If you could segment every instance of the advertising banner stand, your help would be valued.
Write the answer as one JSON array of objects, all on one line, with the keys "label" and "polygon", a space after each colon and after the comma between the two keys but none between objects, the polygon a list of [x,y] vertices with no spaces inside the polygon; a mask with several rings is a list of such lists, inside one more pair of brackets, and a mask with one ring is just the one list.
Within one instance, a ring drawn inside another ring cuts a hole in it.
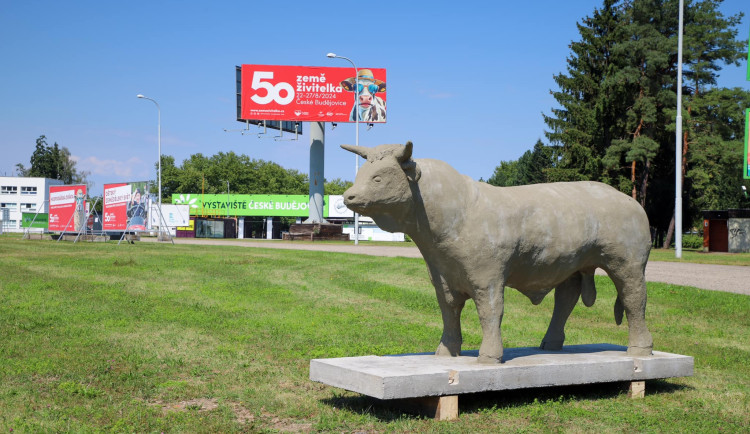
[{"label": "advertising banner stand", "polygon": [[75,214],[76,213],[72,214],[71,215],[68,221],[62,231],[60,235],[56,241],[57,242],[64,238],[64,234],[70,226],[70,223],[73,221]]},{"label": "advertising banner stand", "polygon": [[[49,186],[49,209],[48,230],[51,232],[60,232],[61,236],[57,240],[63,239],[66,232],[78,232],[83,222],[84,214],[86,206],[87,190],[86,185],[82,184],[78,185]],[[65,221],[65,226],[61,223]]]},{"label": "advertising banner stand", "polygon": [[[159,226],[159,230],[158,241],[165,241],[160,237],[164,236],[162,234],[166,233],[168,239],[174,246],[174,241],[172,236],[170,232],[169,233],[169,228],[163,214],[161,204],[157,204],[156,208],[158,209],[159,220],[160,222]],[[161,230],[165,228],[167,230]]]},{"label": "advertising banner stand", "polygon": [[[130,234],[150,231],[151,227],[149,214],[155,202],[155,195],[150,194],[150,187],[148,182],[142,182],[104,184],[102,230],[106,232],[117,232],[120,236],[118,245]],[[155,207],[160,222],[164,222],[160,205]],[[170,233],[168,239],[174,244]],[[164,228],[164,223],[160,223],[159,228]],[[162,241],[160,232],[159,241]]]},{"label": "advertising banner stand", "polygon": [[[30,231],[33,227],[34,229],[34,224],[39,214],[44,208],[46,204],[48,204],[49,200],[47,200],[42,203],[40,207],[38,207],[34,216],[32,220],[29,224],[27,228],[25,230],[22,239],[29,239],[30,237]],[[42,230],[42,234],[46,231]]]},{"label": "advertising banner stand", "polygon": [[99,197],[98,199],[97,197],[93,205],[94,206],[89,207],[87,212],[85,216],[84,223],[82,224],[74,241],[74,244],[79,240],[80,236],[86,232],[87,230],[87,223],[92,212],[95,208],[99,201]]},{"label": "advertising banner stand", "polygon": [[[159,214],[160,229],[166,227],[166,222],[160,207],[158,203],[151,209],[157,210],[158,216]],[[129,219],[128,223],[119,241],[118,242],[118,246],[126,236],[131,229],[131,220]],[[171,234],[167,229],[167,231],[163,231],[159,231],[160,234],[164,232],[166,233],[169,241],[174,245],[174,240]]]}]

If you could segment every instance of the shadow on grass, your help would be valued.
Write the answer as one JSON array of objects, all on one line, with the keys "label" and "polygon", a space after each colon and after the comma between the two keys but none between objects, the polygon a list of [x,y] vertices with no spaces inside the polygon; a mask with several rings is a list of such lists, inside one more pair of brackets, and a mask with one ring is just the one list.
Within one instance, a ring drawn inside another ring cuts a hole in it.
[{"label": "shadow on grass", "polygon": [[[622,394],[628,394],[629,382],[614,382],[584,385],[564,386],[475,393],[459,395],[459,414],[468,414],[528,406],[551,401],[592,401],[616,398]],[[323,403],[330,406],[351,411],[355,413],[372,415],[382,422],[387,422],[402,419],[409,413],[421,418],[427,416],[417,414],[407,404],[409,400],[381,400],[363,395],[352,396],[336,395],[334,397],[323,399]],[[691,390],[693,387],[664,380],[646,380],[646,395],[667,394],[685,390]]]}]

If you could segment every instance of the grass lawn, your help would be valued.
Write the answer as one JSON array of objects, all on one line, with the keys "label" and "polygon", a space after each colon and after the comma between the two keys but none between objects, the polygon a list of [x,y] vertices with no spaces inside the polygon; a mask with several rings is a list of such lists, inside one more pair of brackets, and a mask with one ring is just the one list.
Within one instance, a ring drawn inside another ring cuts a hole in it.
[{"label": "grass lawn", "polygon": [[[0,432],[80,431],[84,432],[387,431],[477,432],[520,431],[652,431],[737,432],[750,430],[750,296],[649,283],[648,321],[658,350],[695,356],[694,377],[647,382],[646,399],[630,400],[622,383],[461,396],[459,421],[447,423],[399,413],[372,399],[309,381],[309,360],[315,358],[431,351],[436,347],[442,330],[438,306],[422,260],[227,246],[186,245],[49,242],[0,236]],[[627,326],[615,326],[612,313],[615,291],[609,278],[597,277],[598,299],[592,308],[577,306],[567,326],[567,344],[599,343],[627,344]],[[552,296],[536,307],[518,292],[508,288],[503,328],[505,347],[538,346],[551,315]],[[464,310],[464,349],[477,348],[482,337],[472,302]]]},{"label": "grass lawn", "polygon": [[652,249],[649,257],[649,261],[684,262],[721,265],[727,265],[750,266],[750,253],[726,253],[716,252],[704,253],[700,250],[688,249],[683,249],[682,254],[682,258],[679,259],[675,258],[675,249]]}]

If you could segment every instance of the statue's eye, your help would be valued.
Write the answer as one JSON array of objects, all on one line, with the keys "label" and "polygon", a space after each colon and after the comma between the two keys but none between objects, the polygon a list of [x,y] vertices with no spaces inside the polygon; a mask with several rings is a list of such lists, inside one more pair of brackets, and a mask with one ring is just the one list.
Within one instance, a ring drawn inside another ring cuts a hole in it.
[{"label": "statue's eye", "polygon": [[377,183],[381,182],[381,177],[379,176],[374,176],[372,180]]}]

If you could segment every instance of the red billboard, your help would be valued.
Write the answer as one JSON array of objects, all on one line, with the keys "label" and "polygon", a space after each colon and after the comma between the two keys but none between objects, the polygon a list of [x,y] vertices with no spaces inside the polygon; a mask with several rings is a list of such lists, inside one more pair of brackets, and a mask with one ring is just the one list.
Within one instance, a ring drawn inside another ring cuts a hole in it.
[{"label": "red billboard", "polygon": [[113,230],[125,230],[127,226],[127,206],[130,199],[131,191],[129,183],[118,183],[114,184],[104,184],[103,211],[103,217],[102,228],[104,231]]},{"label": "red billboard", "polygon": [[[74,232],[79,229],[83,217],[79,217],[80,222],[76,222],[74,215],[77,208],[82,214],[85,207],[86,185],[67,185],[63,186],[49,186],[49,211],[48,230],[60,232]],[[79,223],[78,229],[75,223]]]},{"label": "red billboard", "polygon": [[[337,122],[355,122],[355,112],[359,111],[359,121],[369,123],[386,123],[386,69],[359,69],[355,77],[354,68],[340,67],[314,67],[294,66],[246,65],[241,66],[241,118],[282,121]],[[355,111],[355,92],[359,99],[359,108]]]},{"label": "red billboard", "polygon": [[104,185],[103,212],[102,230],[107,231],[143,231],[147,229],[147,213],[149,202],[148,184],[144,182],[138,182],[134,183],[117,183]]}]

